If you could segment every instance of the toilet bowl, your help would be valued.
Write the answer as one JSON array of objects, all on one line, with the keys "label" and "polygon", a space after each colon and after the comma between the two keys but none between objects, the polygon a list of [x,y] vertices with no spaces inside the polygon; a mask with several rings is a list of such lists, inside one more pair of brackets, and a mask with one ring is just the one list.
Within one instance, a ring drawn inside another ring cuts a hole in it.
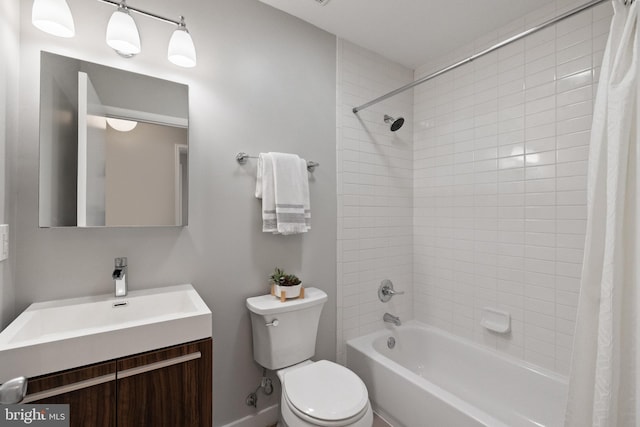
[{"label": "toilet bowl", "polygon": [[281,406],[281,417],[280,424],[284,427],[314,427],[318,426],[329,427],[371,427],[373,420],[373,413],[368,398],[368,393],[366,387],[360,378],[350,370],[338,364],[325,360],[316,362],[306,361],[300,364],[281,370],[277,373],[282,385]]}]

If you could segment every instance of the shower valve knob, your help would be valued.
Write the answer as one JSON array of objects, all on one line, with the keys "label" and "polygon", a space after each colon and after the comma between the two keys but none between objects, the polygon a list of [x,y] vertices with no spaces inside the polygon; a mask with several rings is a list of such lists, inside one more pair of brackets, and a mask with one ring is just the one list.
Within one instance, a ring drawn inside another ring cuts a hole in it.
[{"label": "shower valve knob", "polygon": [[386,279],[382,281],[380,286],[378,290],[378,296],[381,302],[386,302],[390,301],[392,297],[396,295],[400,295],[404,294],[404,291],[395,291],[393,284],[390,280]]}]

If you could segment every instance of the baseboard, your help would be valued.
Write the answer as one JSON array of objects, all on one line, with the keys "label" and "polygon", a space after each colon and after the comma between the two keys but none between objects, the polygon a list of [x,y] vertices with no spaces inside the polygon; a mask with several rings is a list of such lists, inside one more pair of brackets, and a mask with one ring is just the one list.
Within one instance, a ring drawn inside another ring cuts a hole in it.
[{"label": "baseboard", "polygon": [[278,420],[280,412],[278,403],[269,407],[263,409],[252,415],[247,416],[224,425],[220,427],[266,427],[275,424]]},{"label": "baseboard", "polygon": [[381,421],[387,425],[387,427],[392,427],[397,425],[401,425],[400,423],[388,414],[383,411],[379,409],[374,409],[374,415],[379,419],[377,420],[374,419],[374,426],[380,426],[380,421]]},{"label": "baseboard", "polygon": [[378,412],[374,411],[374,420],[373,427],[394,427],[394,424],[388,420],[392,418],[386,414],[382,414]]}]

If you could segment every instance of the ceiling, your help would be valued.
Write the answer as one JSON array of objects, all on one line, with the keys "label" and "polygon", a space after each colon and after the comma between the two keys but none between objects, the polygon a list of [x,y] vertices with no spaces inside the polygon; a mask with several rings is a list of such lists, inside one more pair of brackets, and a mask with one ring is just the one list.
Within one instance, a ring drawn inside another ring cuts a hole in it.
[{"label": "ceiling", "polygon": [[323,5],[317,0],[259,0],[338,36],[382,55],[387,58],[413,69],[430,60],[473,41],[477,37],[484,35],[546,4],[544,0],[338,0],[330,0]]}]

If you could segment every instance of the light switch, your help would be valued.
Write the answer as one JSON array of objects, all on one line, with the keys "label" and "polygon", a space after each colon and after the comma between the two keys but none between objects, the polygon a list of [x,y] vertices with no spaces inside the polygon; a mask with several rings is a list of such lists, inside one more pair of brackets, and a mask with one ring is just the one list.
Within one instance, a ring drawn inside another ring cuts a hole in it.
[{"label": "light switch", "polygon": [[3,261],[7,259],[9,255],[9,224],[2,224],[0,227],[0,261]]}]

